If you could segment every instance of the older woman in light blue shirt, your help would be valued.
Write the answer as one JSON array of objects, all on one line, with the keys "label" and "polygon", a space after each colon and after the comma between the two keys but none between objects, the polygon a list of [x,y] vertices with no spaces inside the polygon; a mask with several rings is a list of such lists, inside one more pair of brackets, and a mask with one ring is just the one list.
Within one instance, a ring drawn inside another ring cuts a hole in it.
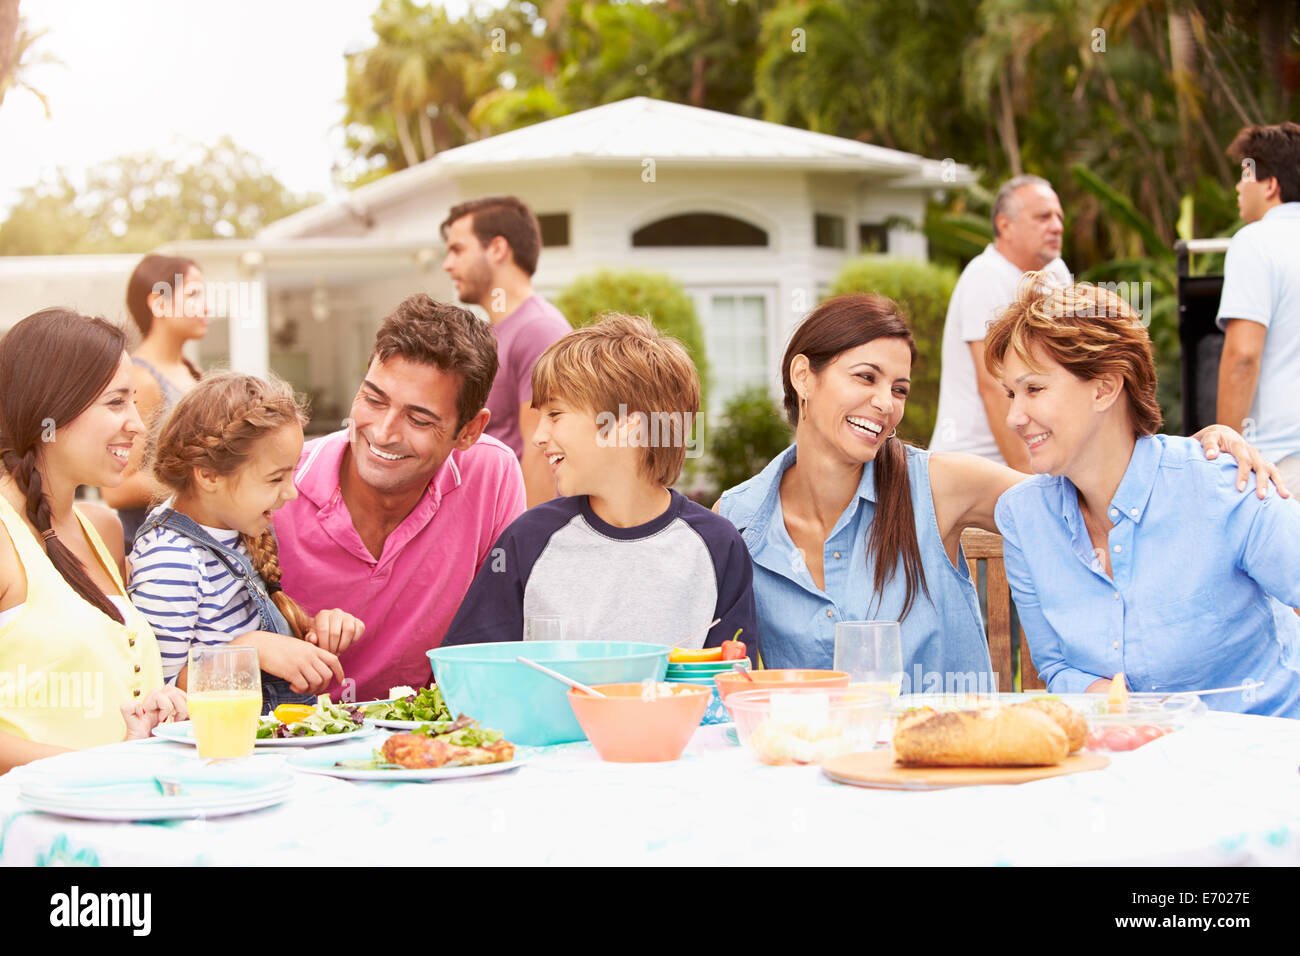
[{"label": "older woman in light blue shirt", "polygon": [[989,331],[985,341],[989,365],[1012,399],[1007,423],[1027,441],[1036,476],[1004,493],[995,510],[1008,574],[1035,664],[1052,692],[1104,691],[1118,678],[1133,690],[1165,692],[1256,686],[1206,698],[1211,708],[1300,718],[1300,618],[1290,608],[1300,606],[1300,504],[1292,500],[1238,494],[1234,463],[1206,460],[1192,439],[1153,435],[1161,421],[1149,338],[1138,317],[1115,295],[1088,285],[1045,292],[1024,288],[1019,299]]},{"label": "older woman in light blue shirt", "polygon": [[[797,440],[759,475],[724,493],[716,508],[738,527],[754,561],[754,583],[763,661],[769,667],[831,667],[836,622],[855,620],[898,620],[901,624],[905,692],[993,690],[993,676],[975,590],[960,550],[960,533],[970,525],[994,531],[994,507],[1000,495],[1026,476],[1003,466],[970,455],[929,453],[903,443],[895,434],[905,407],[916,349],[898,305],[876,295],[847,295],[825,301],[800,324],[787,347],[782,370],[785,406]],[[1207,454],[1220,444],[1245,456],[1249,449],[1230,428],[1206,431]]]}]

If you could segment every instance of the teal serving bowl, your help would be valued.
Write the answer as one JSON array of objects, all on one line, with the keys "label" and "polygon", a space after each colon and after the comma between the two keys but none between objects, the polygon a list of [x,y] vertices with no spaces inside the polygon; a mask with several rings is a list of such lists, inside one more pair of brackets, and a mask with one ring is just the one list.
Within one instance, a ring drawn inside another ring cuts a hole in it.
[{"label": "teal serving bowl", "polygon": [[567,697],[568,686],[516,661],[520,655],[587,685],[664,680],[670,648],[649,643],[589,641],[510,641],[439,648],[427,651],[435,678],[453,715],[467,714],[486,727],[501,730],[511,742],[532,747],[586,740]]}]

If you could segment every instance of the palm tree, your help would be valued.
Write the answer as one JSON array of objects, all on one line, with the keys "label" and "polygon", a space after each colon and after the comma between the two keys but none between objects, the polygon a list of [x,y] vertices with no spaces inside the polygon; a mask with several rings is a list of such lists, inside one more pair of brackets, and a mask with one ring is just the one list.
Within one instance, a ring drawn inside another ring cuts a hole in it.
[{"label": "palm tree", "polygon": [[[34,46],[49,30],[30,32],[25,18],[18,18],[14,31],[8,31],[12,39],[12,49],[6,70],[2,49],[0,49],[0,105],[10,90],[17,89],[24,90],[36,97],[41,104],[47,120],[51,115],[48,97],[32,85],[28,79],[37,67],[48,65],[62,65],[61,61],[51,53],[34,51]],[[0,10],[0,38],[6,35],[5,24],[6,14],[18,12],[16,1],[10,6],[9,0],[4,0]]]}]

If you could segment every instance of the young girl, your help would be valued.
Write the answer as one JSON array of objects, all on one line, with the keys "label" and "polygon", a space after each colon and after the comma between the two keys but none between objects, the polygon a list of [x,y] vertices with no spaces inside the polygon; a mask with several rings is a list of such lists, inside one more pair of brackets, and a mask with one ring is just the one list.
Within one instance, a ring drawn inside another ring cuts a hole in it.
[{"label": "young girl", "polygon": [[292,478],[303,447],[302,412],[287,384],[226,371],[208,377],[179,401],[159,432],[154,469],[155,478],[175,496],[150,513],[132,547],[129,591],[132,601],[152,622],[162,655],[164,677],[185,689],[188,652],[192,644],[250,644],[257,648],[263,672],[263,713],[283,703],[309,703],[336,678],[342,682],[344,673],[336,655],[362,636],[364,624],[340,609],[324,610],[312,618],[279,587],[280,575],[276,543],[271,527],[273,512],[297,495]]},{"label": "young girl", "polygon": [[202,273],[195,261],[179,257],[152,255],[144,257],[130,276],[126,297],[127,309],[143,339],[132,355],[136,388],[135,405],[146,427],[145,440],[136,442],[121,484],[100,489],[105,502],[119,512],[128,548],[143,522],[151,499],[159,490],[149,469],[158,428],[180,397],[193,388],[202,373],[181,351],[187,342],[203,338],[209,325]]}]

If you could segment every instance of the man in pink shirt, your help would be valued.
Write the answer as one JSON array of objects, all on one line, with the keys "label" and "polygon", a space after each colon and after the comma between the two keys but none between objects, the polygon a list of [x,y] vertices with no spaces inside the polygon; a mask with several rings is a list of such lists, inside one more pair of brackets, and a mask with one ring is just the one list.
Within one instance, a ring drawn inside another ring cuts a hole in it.
[{"label": "man in pink shirt", "polygon": [[548,462],[532,439],[541,413],[531,406],[531,375],[538,358],[550,345],[572,329],[566,319],[549,301],[534,292],[531,283],[541,251],[541,229],[530,207],[514,196],[496,196],[471,200],[452,207],[440,228],[448,250],[443,266],[452,278],[460,301],[480,306],[486,311],[498,344],[499,370],[486,404],[492,416],[486,432],[510,446],[520,461],[524,477],[528,508],[555,497],[555,482]]},{"label": "man in pink shirt", "polygon": [[352,405],[349,428],[306,444],[294,480],[300,495],[274,514],[284,586],[311,614],[324,607],[343,607],[366,623],[363,639],[339,653],[348,681],[329,689],[334,698],[370,699],[386,697],[392,685],[426,686],[432,674],[426,651],[438,646],[472,581],[502,530],[524,511],[524,487],[518,463],[510,448],[483,433],[490,416],[484,405],[497,370],[496,343],[488,327],[467,310],[417,294],[400,304],[381,326],[365,377]]}]

